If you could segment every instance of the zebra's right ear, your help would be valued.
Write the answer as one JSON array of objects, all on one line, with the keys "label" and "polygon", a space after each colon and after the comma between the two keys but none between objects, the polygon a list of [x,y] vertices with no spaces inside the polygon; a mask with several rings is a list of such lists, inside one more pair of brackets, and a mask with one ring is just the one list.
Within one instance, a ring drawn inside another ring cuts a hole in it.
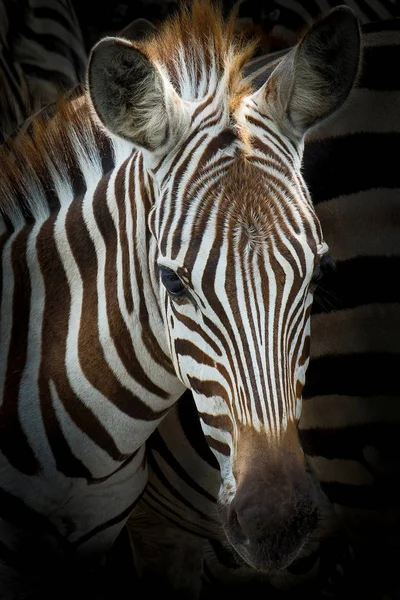
[{"label": "zebra's right ear", "polygon": [[116,38],[105,38],[95,45],[90,55],[88,69],[88,93],[95,112],[105,128],[114,134],[130,141],[134,144],[153,153],[166,152],[175,141],[182,135],[187,123],[187,114],[177,93],[159,71],[156,66],[140,49],[127,40]]},{"label": "zebra's right ear", "polygon": [[358,21],[353,11],[345,6],[341,6],[334,9],[325,17],[313,25],[296,47],[284,57],[262,88],[253,94],[253,99],[261,112],[272,116],[283,131],[296,140],[302,138],[309,128],[332,114],[344,103],[355,83],[360,60],[360,30]]}]

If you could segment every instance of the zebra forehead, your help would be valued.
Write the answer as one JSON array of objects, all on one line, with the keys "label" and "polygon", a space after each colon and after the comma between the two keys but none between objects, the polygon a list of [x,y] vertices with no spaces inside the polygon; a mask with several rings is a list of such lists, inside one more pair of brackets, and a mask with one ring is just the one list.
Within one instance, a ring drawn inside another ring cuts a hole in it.
[{"label": "zebra forehead", "polygon": [[221,10],[207,0],[193,0],[189,8],[182,4],[178,15],[168,20],[156,35],[142,42],[135,42],[134,45],[139,48],[153,61],[163,68],[168,74],[172,84],[183,100],[192,100],[199,99],[216,90],[223,77],[225,82],[222,92],[228,93],[230,108],[232,112],[251,88],[245,81],[242,72],[244,65],[254,52],[256,42],[243,42],[234,32],[236,14],[234,10],[228,21],[224,20]]},{"label": "zebra forehead", "polygon": [[301,230],[300,223],[316,221],[316,214],[303,187],[299,185],[295,174],[291,175],[289,171],[284,173],[285,177],[282,180],[282,172],[275,169],[267,171],[259,166],[256,161],[250,161],[245,154],[239,153],[233,159],[227,168],[221,171],[220,180],[217,185],[206,191],[203,201],[200,206],[200,212],[205,211],[209,212],[212,207],[214,197],[218,210],[218,217],[225,216],[224,227],[232,228],[234,231],[247,233],[249,238],[263,240],[283,221],[295,225],[297,233]]}]

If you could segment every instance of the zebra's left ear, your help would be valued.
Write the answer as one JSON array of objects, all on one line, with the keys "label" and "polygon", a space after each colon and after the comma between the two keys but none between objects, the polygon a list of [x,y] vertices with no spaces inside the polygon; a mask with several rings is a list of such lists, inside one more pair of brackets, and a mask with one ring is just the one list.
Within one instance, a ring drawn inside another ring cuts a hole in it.
[{"label": "zebra's left ear", "polygon": [[294,139],[300,139],[308,129],[333,113],[344,103],[356,81],[360,59],[360,30],[358,21],[351,9],[342,6],[333,10],[325,17],[313,25],[300,42],[281,62],[261,89],[253,94],[253,98],[261,112],[273,117],[284,132]]},{"label": "zebra's left ear", "polygon": [[107,130],[116,135],[130,141],[141,148],[157,154],[168,151],[171,146],[183,134],[188,118],[179,96],[155,65],[143,52],[128,40],[110,37],[102,40],[95,45],[90,55],[88,69],[88,95],[96,114]]}]

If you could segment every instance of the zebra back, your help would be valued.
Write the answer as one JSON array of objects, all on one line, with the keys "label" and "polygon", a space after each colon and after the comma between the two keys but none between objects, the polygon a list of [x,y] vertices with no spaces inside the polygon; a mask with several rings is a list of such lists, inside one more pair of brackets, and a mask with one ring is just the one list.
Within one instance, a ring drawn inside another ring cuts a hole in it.
[{"label": "zebra back", "polygon": [[329,10],[340,5],[347,5],[355,12],[359,20],[363,25],[374,22],[396,18],[400,16],[400,7],[397,0],[374,0],[373,2],[366,0],[272,0],[268,5],[268,10],[274,10],[278,11],[279,15],[273,31],[276,37],[284,47],[295,44],[308,28],[313,23]]},{"label": "zebra back", "polygon": [[25,120],[43,107],[54,102],[64,93],[83,81],[87,62],[87,56],[80,28],[72,3],[68,0],[3,0],[0,4],[1,17],[0,62],[0,133],[4,139],[19,127]]}]

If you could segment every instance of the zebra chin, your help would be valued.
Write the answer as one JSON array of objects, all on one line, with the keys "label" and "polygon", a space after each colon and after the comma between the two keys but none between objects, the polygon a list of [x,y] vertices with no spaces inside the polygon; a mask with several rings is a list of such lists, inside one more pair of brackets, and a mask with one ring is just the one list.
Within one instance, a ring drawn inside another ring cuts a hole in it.
[{"label": "zebra chin", "polygon": [[260,540],[243,542],[235,541],[234,536],[227,532],[226,533],[228,540],[236,554],[240,557],[241,561],[236,562],[244,562],[248,566],[256,570],[268,573],[271,573],[284,570],[292,564],[301,554],[309,535],[304,536],[299,539],[294,535],[291,540],[286,537],[285,541],[276,542],[272,547],[269,542]]},{"label": "zebra chin", "polygon": [[[226,537],[234,549],[249,566],[262,571],[273,571],[285,569],[297,558],[303,547],[315,531],[317,527],[322,506],[319,486],[317,486],[312,474],[306,467],[301,450],[292,448],[281,448],[279,453],[273,456],[261,452],[256,459],[243,461],[240,457],[240,450],[233,466],[237,468],[236,484],[232,487],[232,481],[222,482],[218,502],[219,513]],[[245,453],[248,457],[248,448]]]},{"label": "zebra chin", "polygon": [[239,512],[237,508],[236,495],[230,505],[220,506],[219,510],[225,534],[229,542],[235,551],[247,565],[257,570],[266,572],[279,571],[289,566],[300,554],[304,546],[316,529],[318,520],[318,511],[316,503],[313,497],[304,498],[298,501],[296,505],[289,507],[290,502],[280,505],[279,516],[275,509],[269,514],[264,510],[258,512],[250,507]]}]

